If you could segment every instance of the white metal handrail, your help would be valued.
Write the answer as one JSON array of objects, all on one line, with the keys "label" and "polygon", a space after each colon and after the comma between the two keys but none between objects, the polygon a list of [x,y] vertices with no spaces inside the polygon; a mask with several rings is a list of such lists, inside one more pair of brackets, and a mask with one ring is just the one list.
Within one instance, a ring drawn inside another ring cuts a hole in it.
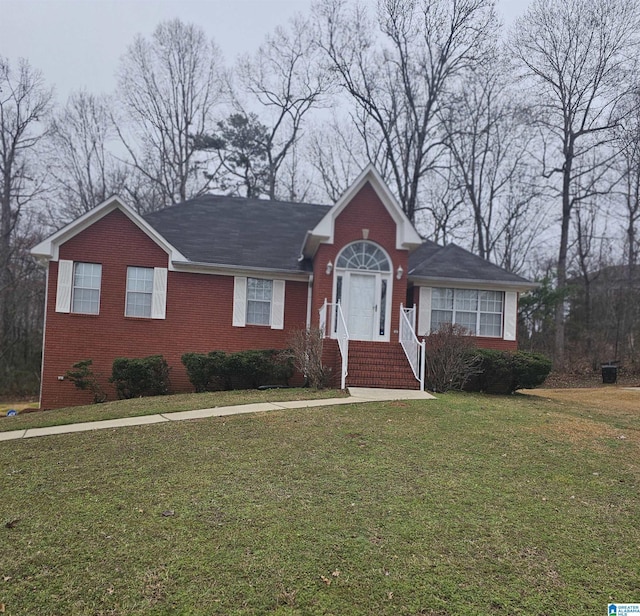
[{"label": "white metal handrail", "polygon": [[424,392],[425,354],[425,340],[419,341],[415,333],[415,307],[411,308],[405,308],[401,303],[400,308],[400,320],[399,337],[401,345],[409,362],[415,377],[420,384],[420,390]]},{"label": "white metal handrail", "polygon": [[[323,333],[324,337],[329,337],[334,330],[341,355],[342,364],[341,369],[341,389],[345,389],[346,385],[346,377],[348,373],[348,359],[349,337],[347,326],[340,303],[329,303],[325,297],[325,301],[319,312],[319,326]],[[326,327],[329,322],[330,328]]]}]

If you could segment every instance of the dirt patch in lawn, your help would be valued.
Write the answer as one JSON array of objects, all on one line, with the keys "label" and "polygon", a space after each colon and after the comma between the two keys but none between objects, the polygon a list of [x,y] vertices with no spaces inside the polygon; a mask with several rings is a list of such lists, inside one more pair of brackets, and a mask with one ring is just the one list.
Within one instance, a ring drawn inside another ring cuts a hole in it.
[{"label": "dirt patch in lawn", "polygon": [[559,403],[562,407],[566,407],[567,415],[559,414],[552,418],[548,425],[556,434],[561,434],[564,440],[578,444],[583,444],[588,441],[595,445],[598,439],[618,439],[640,445],[640,388],[606,387],[597,388],[521,390],[523,394],[539,397]]},{"label": "dirt patch in lawn", "polygon": [[568,405],[584,405],[605,414],[609,412],[618,416],[624,415],[640,417],[640,388],[610,387],[566,389],[565,388],[551,389],[544,388],[531,390],[521,390],[522,393],[549,399]]}]

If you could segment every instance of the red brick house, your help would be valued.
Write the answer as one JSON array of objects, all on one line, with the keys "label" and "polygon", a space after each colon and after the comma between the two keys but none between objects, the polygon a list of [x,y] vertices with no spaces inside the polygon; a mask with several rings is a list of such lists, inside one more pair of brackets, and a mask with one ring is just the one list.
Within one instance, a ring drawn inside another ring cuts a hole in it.
[{"label": "red brick house", "polygon": [[532,284],[454,245],[442,247],[420,237],[374,168],[368,167],[334,206],[267,201],[208,195],[141,217],[117,197],[112,197],[33,248],[32,253],[48,265],[41,399],[43,409],[90,402],[89,393],[76,390],[63,376],[74,363],[88,358],[113,398],[107,382],[113,358],[163,354],[171,367],[171,380],[174,391],[192,390],[180,360],[184,352],[233,351],[252,349],[286,348],[292,331],[309,326],[322,326],[326,333],[325,358],[330,365],[346,385],[420,388],[420,348],[418,339],[443,322],[458,322],[469,329],[482,347],[516,350],[517,295]]}]

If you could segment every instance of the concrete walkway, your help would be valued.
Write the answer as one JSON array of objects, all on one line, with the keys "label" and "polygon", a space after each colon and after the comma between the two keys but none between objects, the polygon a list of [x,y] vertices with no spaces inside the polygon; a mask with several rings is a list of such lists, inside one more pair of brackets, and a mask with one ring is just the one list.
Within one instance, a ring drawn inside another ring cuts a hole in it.
[{"label": "concrete walkway", "polygon": [[349,387],[350,397],[340,398],[257,403],[168,413],[80,423],[5,432],[0,432],[0,441],[4,441],[43,436],[150,424],[214,417],[279,410],[360,403],[378,401],[408,400],[419,399],[434,399],[432,395],[426,392],[411,390],[404,390]]}]

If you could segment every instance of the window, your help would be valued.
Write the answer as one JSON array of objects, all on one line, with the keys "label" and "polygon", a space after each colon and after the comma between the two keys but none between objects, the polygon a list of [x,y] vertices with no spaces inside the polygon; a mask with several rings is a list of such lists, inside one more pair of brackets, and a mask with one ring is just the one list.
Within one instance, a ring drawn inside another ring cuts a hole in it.
[{"label": "window", "polygon": [[270,325],[271,321],[271,306],[273,291],[272,281],[260,279],[247,278],[247,310],[246,323],[257,325]]},{"label": "window", "polygon": [[83,314],[99,314],[102,264],[98,264],[75,262],[73,269],[73,284],[72,289],[71,312]]},{"label": "window", "polygon": [[154,279],[154,269],[141,267],[127,267],[127,274],[126,303],[125,312],[125,316],[134,317],[151,318],[152,314],[153,287]]},{"label": "window", "polygon": [[337,259],[336,267],[340,268],[362,270],[389,272],[390,268],[389,260],[381,249],[377,246],[369,242],[356,242],[345,247]]},{"label": "window", "polygon": [[455,289],[433,288],[432,293],[431,320],[431,331],[436,331],[443,323],[454,323],[466,328],[474,335],[490,337],[501,337],[503,316],[504,293],[497,291],[486,291],[466,289]]},{"label": "window", "polygon": [[268,326],[272,329],[284,329],[285,289],[285,280],[256,279],[238,276],[234,280],[232,326],[237,327],[244,327],[248,325],[257,325]]}]

